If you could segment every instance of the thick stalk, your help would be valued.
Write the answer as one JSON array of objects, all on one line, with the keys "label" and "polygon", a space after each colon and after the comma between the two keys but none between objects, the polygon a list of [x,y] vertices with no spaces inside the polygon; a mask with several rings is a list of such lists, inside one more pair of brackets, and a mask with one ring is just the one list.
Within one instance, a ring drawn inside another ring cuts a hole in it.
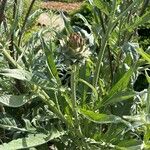
[{"label": "thick stalk", "polygon": [[74,123],[75,127],[74,125],[76,131],[79,136],[82,136],[80,125],[78,115],[77,109],[76,96],[76,74],[77,70],[76,65],[74,65],[72,66],[71,79],[71,94],[72,108],[73,114],[75,119]]}]

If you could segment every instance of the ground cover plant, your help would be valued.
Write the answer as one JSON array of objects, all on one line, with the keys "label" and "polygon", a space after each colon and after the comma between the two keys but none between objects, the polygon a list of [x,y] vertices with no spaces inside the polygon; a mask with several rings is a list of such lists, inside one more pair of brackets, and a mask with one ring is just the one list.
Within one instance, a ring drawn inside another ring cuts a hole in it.
[{"label": "ground cover plant", "polygon": [[[92,23],[79,13],[73,14],[82,21],[84,27],[77,24],[72,24],[64,13],[60,12],[65,24],[64,31],[58,31],[54,28],[49,26],[34,31],[29,36],[25,36],[34,24],[36,19],[44,10],[39,10],[31,11],[36,1],[32,0],[29,4],[24,16],[22,16],[24,0],[18,0],[10,1],[4,0],[0,0],[0,16],[4,16],[0,19],[0,109],[0,136],[1,142],[0,149],[28,149],[32,148],[37,149],[56,149],[61,150],[65,149],[80,150],[88,149],[125,150],[150,149],[150,136],[149,132],[150,128],[149,116],[150,108],[150,87],[149,66],[150,60],[149,49],[142,49],[138,43],[138,27],[148,22],[150,18],[150,12],[146,9],[149,5],[149,0],[130,0],[126,1],[116,0],[89,0],[87,4],[92,14]],[[137,90],[138,85],[137,80],[140,74],[145,75],[145,81],[146,85],[144,90]]]}]

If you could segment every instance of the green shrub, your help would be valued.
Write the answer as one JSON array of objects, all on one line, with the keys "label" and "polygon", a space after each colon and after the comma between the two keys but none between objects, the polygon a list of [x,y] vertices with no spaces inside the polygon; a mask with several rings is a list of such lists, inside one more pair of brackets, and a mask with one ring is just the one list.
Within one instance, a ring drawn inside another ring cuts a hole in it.
[{"label": "green shrub", "polygon": [[[3,135],[1,139],[3,143],[0,145],[0,149],[21,149],[34,148],[41,149],[41,144],[43,149],[47,149],[51,144],[58,149],[82,149],[96,150],[103,149],[109,150],[136,149],[150,149],[149,141],[150,137],[149,130],[150,94],[148,68],[150,63],[150,56],[148,52],[139,47],[138,39],[135,33],[138,27],[148,21],[150,17],[150,13],[146,12],[139,17],[137,17],[144,5],[143,0],[127,1],[100,1],[94,0],[90,7],[93,16],[92,23],[79,13],[75,15],[81,19],[90,32],[88,33],[78,24],[72,26],[66,16],[62,13],[65,24],[65,32],[58,32],[53,28],[44,28],[33,34],[29,39],[23,40],[26,35],[26,31],[32,22],[37,16],[32,14],[28,15],[24,23],[20,23],[20,16],[14,18],[11,25],[8,21],[6,26],[2,23],[0,26],[0,89],[0,101],[2,113],[0,113],[0,126]],[[134,84],[140,72],[144,72],[148,83],[148,88],[140,92],[134,91]],[[51,35],[55,33],[55,38],[44,38],[47,33]],[[69,75],[68,83],[61,82]],[[59,44],[55,42],[59,40]],[[48,146],[49,141],[51,142]]]}]

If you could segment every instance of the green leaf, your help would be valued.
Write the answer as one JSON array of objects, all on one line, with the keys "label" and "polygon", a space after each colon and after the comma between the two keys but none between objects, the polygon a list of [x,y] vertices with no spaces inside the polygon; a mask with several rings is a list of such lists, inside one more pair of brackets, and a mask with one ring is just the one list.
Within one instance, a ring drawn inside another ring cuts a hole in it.
[{"label": "green leaf", "polygon": [[143,25],[145,23],[149,22],[150,18],[150,11],[147,11],[144,15],[140,17],[136,17],[136,21],[135,19],[134,23],[132,23],[132,25],[128,27],[129,32],[130,31],[134,31],[133,30],[141,25]]},{"label": "green leaf", "polygon": [[107,98],[112,97],[114,94],[127,88],[128,84],[130,80],[131,76],[133,73],[135,69],[136,68],[130,68],[123,76],[112,88],[109,93]]},{"label": "green leaf", "polygon": [[102,0],[93,0],[94,4],[103,12],[107,15],[109,15],[109,7],[106,2],[105,2]]},{"label": "green leaf", "polygon": [[150,55],[143,51],[143,49],[139,48],[137,49],[136,49],[138,53],[142,56],[144,60],[148,61],[150,64]]},{"label": "green leaf", "polygon": [[11,142],[2,144],[1,146],[0,144],[0,150],[12,150],[12,148],[15,149],[25,149],[41,145],[48,142],[49,141],[59,137],[65,133],[63,132],[59,132],[55,129],[54,129],[50,132],[52,133],[46,134],[42,133],[32,134],[27,134],[29,135],[23,138],[20,138],[16,140],[12,140]]},{"label": "green leaf", "polygon": [[42,47],[44,51],[46,56],[47,62],[48,67],[50,76],[56,80],[57,82],[57,83],[61,84],[60,78],[59,78],[56,66],[55,64],[53,55],[52,50],[52,44],[50,41],[50,49],[48,46],[45,42],[43,38],[41,38]]},{"label": "green leaf", "polygon": [[147,94],[146,107],[147,113],[150,113],[150,78],[147,71],[145,71],[145,73],[147,80],[149,84],[147,91],[149,93]]},{"label": "green leaf", "polygon": [[86,25],[91,31],[91,26],[87,20],[82,14],[78,13],[74,15],[76,16],[76,17],[81,19],[84,23],[85,27]]},{"label": "green leaf", "polygon": [[32,99],[36,97],[32,95],[33,96],[25,95],[0,95],[0,103],[6,106],[11,107],[19,107],[23,105]]},{"label": "green leaf", "polygon": [[69,34],[72,32],[73,32],[73,30],[70,23],[69,19],[65,16],[63,12],[62,11],[60,12],[61,18],[62,18],[65,25],[65,29],[68,35]]},{"label": "green leaf", "polygon": [[150,84],[150,77],[148,73],[149,69],[147,70],[145,70],[145,72],[146,78],[149,84]]},{"label": "green leaf", "polygon": [[134,139],[126,139],[128,140],[124,140],[120,142],[117,146],[118,150],[137,150],[141,149],[142,145],[141,141],[138,141]]},{"label": "green leaf", "polygon": [[135,96],[136,94],[134,91],[130,90],[125,90],[127,91],[122,91],[118,92],[111,97],[104,101],[103,104],[104,105],[106,105],[119,102],[130,99],[131,98]]},{"label": "green leaf", "polygon": [[28,131],[24,128],[19,128],[15,119],[10,116],[9,116],[5,114],[0,113],[0,128],[2,128],[8,130],[15,131],[13,130],[18,131],[24,131],[22,132]]},{"label": "green leaf", "polygon": [[34,13],[31,14],[28,18],[26,24],[26,28],[32,27],[30,26],[33,25],[34,22],[35,24],[36,19],[44,12],[40,9],[36,10],[35,9]]},{"label": "green leaf", "polygon": [[26,81],[30,81],[32,77],[32,74],[29,72],[22,69],[1,69],[0,71],[0,75],[5,75],[3,76],[11,77],[17,79]]},{"label": "green leaf", "polygon": [[96,101],[97,99],[98,101],[98,95],[97,91],[91,84],[86,81],[82,79],[79,79],[79,81],[83,83],[89,87],[90,88],[91,88],[94,93]]},{"label": "green leaf", "polygon": [[102,124],[105,123],[114,123],[123,122],[123,120],[121,118],[114,115],[101,114],[99,113],[84,109],[81,109],[78,111],[88,119],[91,121],[93,121],[93,122]]},{"label": "green leaf", "polygon": [[42,76],[43,75],[37,72],[34,72],[32,76],[32,80],[29,82],[32,83],[34,86],[34,84],[41,87],[43,89],[56,91],[57,89],[55,87],[54,83],[47,78],[48,77]]}]

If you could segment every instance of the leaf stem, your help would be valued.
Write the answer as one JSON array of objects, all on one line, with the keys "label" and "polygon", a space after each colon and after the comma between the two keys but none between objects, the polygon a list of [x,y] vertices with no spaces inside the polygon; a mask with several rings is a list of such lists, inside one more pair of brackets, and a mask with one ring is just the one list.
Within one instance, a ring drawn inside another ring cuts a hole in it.
[{"label": "leaf stem", "polygon": [[74,65],[72,66],[71,79],[71,94],[72,98],[71,96],[72,105],[73,113],[75,119],[74,123],[75,121],[75,130],[76,130],[78,135],[81,136],[82,136],[82,134],[79,121],[77,109],[76,96],[76,74],[77,70],[76,65]]},{"label": "leaf stem", "polygon": [[111,19],[108,24],[108,26],[105,36],[104,34],[104,38],[102,38],[102,39],[101,49],[98,56],[98,61],[96,65],[94,76],[93,81],[93,85],[96,89],[98,81],[100,72],[101,66],[102,61],[106,47],[108,39],[108,37],[112,29],[112,24]]},{"label": "leaf stem", "polygon": [[35,85],[34,86],[34,91],[37,95],[38,93],[38,95],[42,100],[43,102],[47,104],[51,111],[61,119],[66,125],[67,126],[69,127],[70,125],[67,120],[66,120],[64,116],[61,112],[62,111],[60,111],[56,108],[55,103],[51,100],[50,99],[50,98],[44,90],[43,90],[39,87]]},{"label": "leaf stem", "polygon": [[3,49],[2,50],[4,55],[14,68],[22,69],[22,68],[11,56],[5,48]]},{"label": "leaf stem", "polygon": [[98,81],[101,67],[101,65],[104,54],[107,44],[108,38],[109,40],[109,35],[111,32],[115,27],[119,20],[128,13],[131,9],[135,8],[135,4],[139,4],[137,3],[141,2],[141,0],[137,0],[135,1],[125,10],[113,21],[113,17],[111,18],[110,19],[108,23],[108,27],[104,36],[102,39],[101,49],[98,55],[98,61],[96,65],[94,76],[93,81],[93,85],[96,89]]}]

